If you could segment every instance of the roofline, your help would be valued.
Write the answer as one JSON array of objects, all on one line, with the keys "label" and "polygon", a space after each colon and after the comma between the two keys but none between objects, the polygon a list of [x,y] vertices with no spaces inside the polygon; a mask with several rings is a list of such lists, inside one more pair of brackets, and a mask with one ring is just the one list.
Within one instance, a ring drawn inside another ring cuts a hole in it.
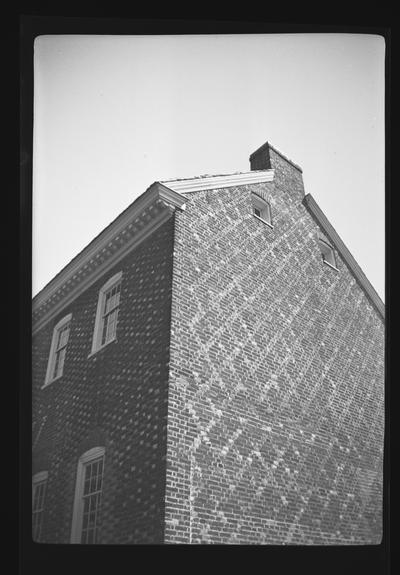
[{"label": "roofline", "polygon": [[385,317],[385,306],[380,297],[360,267],[323,212],[311,194],[307,194],[303,199],[303,203],[310,212],[338,250],[342,258],[364,291],[371,302],[375,307],[384,321]]},{"label": "roofline", "polygon": [[[61,300],[51,305],[51,309],[43,313],[47,320],[54,316],[53,310],[59,311],[81,292],[82,285],[86,287],[96,279],[99,271],[103,272],[120,258],[121,254],[126,255],[126,248],[132,249],[144,240],[165,218],[162,213],[158,214],[152,222],[152,217],[147,217],[145,222],[139,225],[140,218],[147,209],[153,210],[152,206],[158,202],[162,203],[171,210],[180,209],[184,211],[186,198],[178,193],[156,181],[97,236],[54,277],[33,299],[31,310],[35,313],[61,290],[68,292],[67,296],[62,296]],[[120,234],[131,237],[128,243],[121,243]],[[37,322],[42,326],[44,322],[43,316]]]},{"label": "roofline", "polygon": [[[76,256],[33,298],[32,307],[33,312],[37,311],[55,295],[56,301],[49,310],[44,312],[35,326],[34,331],[43,325],[81,292],[82,286],[86,287],[96,279],[100,270],[103,274],[106,269],[120,259],[121,253],[125,254],[144,240],[161,222],[163,217],[157,217],[154,223],[144,225],[125,247],[117,246],[120,234],[133,226],[134,222],[138,220],[143,212],[159,200],[172,209],[185,209],[186,197],[180,194],[210,189],[214,189],[266,182],[272,182],[274,178],[274,170],[260,170],[242,173],[159,182],[155,182],[97,236]],[[308,193],[303,199],[303,203],[326,233],[338,250],[346,264],[382,317],[385,318],[385,306],[377,293],[345,245],[312,196]],[[107,255],[100,260],[102,264],[90,267],[94,260],[105,251]],[[63,291],[69,285],[69,295],[61,297],[61,301],[57,300],[59,290]],[[110,246],[114,246],[109,253]]]},{"label": "roofline", "polygon": [[274,170],[261,170],[224,175],[216,175],[185,179],[179,179],[159,182],[176,192],[187,193],[211,189],[217,189],[266,182],[272,182],[274,178]]},{"label": "roofline", "polygon": [[166,186],[159,182],[154,182],[151,186],[135,200],[105,228],[80,252],[54,276],[54,278],[39,291],[33,299],[35,306],[40,304],[42,299],[45,299],[47,293],[50,289],[50,287],[61,282],[63,277],[72,269],[79,266],[81,262],[95,252],[115,234],[122,230],[128,222],[154,202],[159,196],[161,200],[166,200],[178,207],[184,209],[185,198]]}]

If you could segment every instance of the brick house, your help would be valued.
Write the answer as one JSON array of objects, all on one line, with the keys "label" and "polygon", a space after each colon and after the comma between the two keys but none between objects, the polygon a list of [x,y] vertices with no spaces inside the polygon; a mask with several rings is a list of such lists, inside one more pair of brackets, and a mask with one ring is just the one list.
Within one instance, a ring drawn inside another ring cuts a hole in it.
[{"label": "brick house", "polygon": [[378,544],[382,536],[382,474],[384,427],[384,304],[310,194],[305,196],[300,168],[267,143],[250,156],[250,172],[154,183],[62,270],[33,300],[33,540],[52,543]]}]

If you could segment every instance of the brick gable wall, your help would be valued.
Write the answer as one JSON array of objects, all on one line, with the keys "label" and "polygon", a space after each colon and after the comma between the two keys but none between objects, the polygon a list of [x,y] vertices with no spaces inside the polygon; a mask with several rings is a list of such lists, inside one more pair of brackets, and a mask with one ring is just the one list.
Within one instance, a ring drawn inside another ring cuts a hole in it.
[{"label": "brick gable wall", "polygon": [[[186,212],[176,215],[170,361],[165,542],[176,543],[356,544],[381,542],[382,468],[384,419],[384,329],[382,320],[337,253],[338,273],[322,262],[318,241],[322,232],[302,203],[303,189],[301,173],[272,150],[275,172],[274,183],[189,193]],[[251,194],[255,192],[270,200],[274,229],[252,216]]]},{"label": "brick gable wall", "polygon": [[[78,459],[84,452],[97,445],[105,445],[105,471],[99,543],[158,543],[163,541],[167,398],[173,233],[173,222],[171,218],[147,239],[79,297],[36,335],[33,342],[33,473],[47,469],[49,474],[43,528],[44,541],[51,543],[68,543],[70,539],[72,514]],[[99,288],[119,270],[123,271],[117,340],[90,357]],[[73,314],[63,376],[43,389],[53,327],[69,311]]]}]

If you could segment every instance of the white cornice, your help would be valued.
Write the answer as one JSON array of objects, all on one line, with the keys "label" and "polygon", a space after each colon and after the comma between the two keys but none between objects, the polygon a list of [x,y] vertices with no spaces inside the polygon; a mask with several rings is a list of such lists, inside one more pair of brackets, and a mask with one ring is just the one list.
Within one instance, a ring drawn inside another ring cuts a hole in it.
[{"label": "white cornice", "polygon": [[141,242],[167,219],[176,208],[185,209],[186,198],[173,190],[169,189],[159,182],[155,182],[104,230],[57,275],[36,296],[33,300],[32,308],[33,314],[33,332],[35,332],[58,313],[102,274]]},{"label": "white cornice", "polygon": [[274,170],[264,170],[247,172],[228,175],[210,176],[188,179],[166,181],[160,182],[165,186],[176,192],[185,193],[211,189],[218,189],[222,188],[267,182],[272,182],[274,178]]}]

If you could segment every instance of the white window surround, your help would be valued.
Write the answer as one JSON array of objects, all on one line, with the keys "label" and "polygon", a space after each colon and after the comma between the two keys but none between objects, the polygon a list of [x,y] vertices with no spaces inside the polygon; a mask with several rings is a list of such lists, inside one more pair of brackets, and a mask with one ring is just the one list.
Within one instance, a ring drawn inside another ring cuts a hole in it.
[{"label": "white window surround", "polygon": [[[252,194],[252,202],[253,216],[259,220],[266,224],[273,229],[272,221],[271,212],[271,207],[269,202],[260,197],[255,194]],[[257,210],[259,214],[256,213]]]},{"label": "white window surround", "polygon": [[122,270],[109,279],[101,288],[99,291],[98,301],[96,315],[91,351],[89,357],[112,342],[116,340],[116,330],[113,338],[102,344],[101,342],[104,323],[104,319],[103,314],[106,294],[112,287],[120,282],[122,277]]},{"label": "white window surround", "polygon": [[43,517],[44,500],[45,500],[48,475],[48,471],[41,471],[41,472],[34,474],[32,478],[32,536],[34,541],[40,541],[41,530]]},{"label": "white window surround", "polygon": [[[44,385],[41,387],[44,387],[56,380],[60,378],[63,374],[64,361],[61,369],[60,374],[54,375],[54,371],[56,359],[57,352],[60,349],[57,349],[58,343],[58,337],[61,332],[66,325],[71,321],[72,317],[72,312],[64,317],[54,326],[52,340],[49,354],[48,363]],[[66,349],[68,344],[69,332],[67,338],[65,345],[62,347]]]},{"label": "white window surround", "polygon": [[319,236],[319,244],[322,256],[323,262],[334,270],[339,271],[337,267],[336,260],[335,252],[333,247],[323,238]]},{"label": "white window surround", "polygon": [[83,518],[83,506],[84,484],[86,466],[96,459],[103,458],[103,467],[104,463],[105,448],[100,446],[96,447],[92,448],[80,456],[78,463],[74,501],[71,532],[71,543],[81,543]]}]

